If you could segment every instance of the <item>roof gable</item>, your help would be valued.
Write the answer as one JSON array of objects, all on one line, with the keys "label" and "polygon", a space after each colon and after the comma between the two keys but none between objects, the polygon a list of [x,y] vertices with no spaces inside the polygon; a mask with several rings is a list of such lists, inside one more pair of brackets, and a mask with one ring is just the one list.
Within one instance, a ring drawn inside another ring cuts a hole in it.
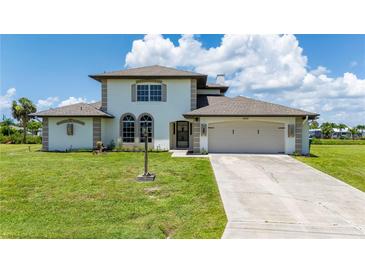
[{"label": "roof gable", "polygon": [[100,107],[100,102],[96,102],[96,103],[89,104],[85,103],[79,103],[65,106],[61,107],[53,108],[46,110],[30,114],[29,116],[34,117],[36,116],[41,117],[65,117],[69,116],[78,117],[103,117],[110,118],[114,117],[114,116],[99,109]]}]

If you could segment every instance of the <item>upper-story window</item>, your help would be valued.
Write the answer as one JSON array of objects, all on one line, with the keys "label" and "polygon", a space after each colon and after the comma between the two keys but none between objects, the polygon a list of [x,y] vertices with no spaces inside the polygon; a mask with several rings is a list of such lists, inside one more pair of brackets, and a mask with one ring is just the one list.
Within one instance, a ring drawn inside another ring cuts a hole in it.
[{"label": "upper-story window", "polygon": [[161,96],[162,98],[161,93],[162,93],[161,89],[161,85],[150,85],[150,101],[161,101]]},{"label": "upper-story window", "polygon": [[160,84],[141,84],[137,85],[137,101],[162,101],[162,88]]},{"label": "upper-story window", "polygon": [[149,85],[137,85],[137,101],[149,101]]}]

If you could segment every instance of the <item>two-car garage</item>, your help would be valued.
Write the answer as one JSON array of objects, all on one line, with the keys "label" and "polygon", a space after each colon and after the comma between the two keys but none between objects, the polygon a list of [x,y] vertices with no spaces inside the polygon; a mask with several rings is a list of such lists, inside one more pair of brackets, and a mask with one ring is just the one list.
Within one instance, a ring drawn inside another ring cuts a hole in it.
[{"label": "two-car garage", "polygon": [[208,151],[211,153],[285,153],[285,123],[279,123],[255,121],[234,121],[232,122],[209,123],[208,130]]}]

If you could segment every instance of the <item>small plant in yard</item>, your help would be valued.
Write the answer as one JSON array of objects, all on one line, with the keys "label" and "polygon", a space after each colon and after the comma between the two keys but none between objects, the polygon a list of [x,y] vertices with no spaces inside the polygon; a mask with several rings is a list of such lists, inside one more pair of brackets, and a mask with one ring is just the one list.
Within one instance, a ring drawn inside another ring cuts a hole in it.
[{"label": "small plant in yard", "polygon": [[102,152],[106,149],[105,148],[102,142],[101,141],[97,141],[96,144],[96,150],[92,152],[94,153],[92,154],[99,154],[104,153]]},{"label": "small plant in yard", "polygon": [[110,150],[114,150],[115,149],[115,145],[114,140],[111,140],[110,145],[109,143],[109,148]]},{"label": "small plant in yard", "polygon": [[121,137],[118,137],[117,142],[117,146],[115,147],[119,150],[121,150],[123,145]]}]

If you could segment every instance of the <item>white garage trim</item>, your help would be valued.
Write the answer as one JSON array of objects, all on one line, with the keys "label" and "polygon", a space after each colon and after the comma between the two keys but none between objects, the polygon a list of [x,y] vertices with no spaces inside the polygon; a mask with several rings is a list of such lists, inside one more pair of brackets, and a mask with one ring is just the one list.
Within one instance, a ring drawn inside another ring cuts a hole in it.
[{"label": "white garage trim", "polygon": [[212,123],[209,124],[208,145],[208,151],[216,153],[285,153],[285,124],[283,123],[260,121],[240,120],[242,121],[236,121]]},{"label": "white garage trim", "polygon": [[[252,121],[261,122],[278,123],[285,127],[284,132],[284,154],[291,154],[295,152],[295,137],[288,137],[288,124],[295,124],[295,117],[245,117],[247,118],[239,117],[201,117],[201,124],[206,124],[208,127],[208,135],[200,137],[200,145],[201,151],[208,151],[208,146],[209,128],[212,124],[217,123],[223,122],[228,123],[233,122]],[[224,140],[221,141],[224,142]]]}]

